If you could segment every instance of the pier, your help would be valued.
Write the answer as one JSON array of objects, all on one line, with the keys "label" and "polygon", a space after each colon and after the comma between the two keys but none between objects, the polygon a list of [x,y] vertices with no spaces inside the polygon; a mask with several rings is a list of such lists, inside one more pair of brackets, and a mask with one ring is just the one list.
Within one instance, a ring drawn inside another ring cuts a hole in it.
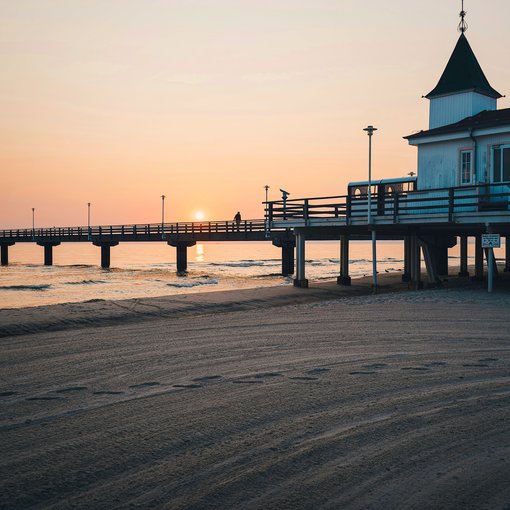
[{"label": "pier", "polygon": [[266,241],[281,249],[282,275],[292,275],[294,271],[294,256],[295,240],[293,232],[289,229],[276,227],[269,229],[265,220],[255,219],[238,222],[226,221],[194,222],[96,226],[85,226],[21,229],[8,229],[0,230],[0,249],[1,265],[9,265],[9,248],[18,243],[35,243],[44,249],[44,265],[53,265],[53,249],[63,243],[90,243],[100,248],[101,268],[109,268],[111,263],[111,249],[121,242],[165,242],[176,250],[177,274],[185,274],[187,270],[187,249],[198,242],[215,241]]}]

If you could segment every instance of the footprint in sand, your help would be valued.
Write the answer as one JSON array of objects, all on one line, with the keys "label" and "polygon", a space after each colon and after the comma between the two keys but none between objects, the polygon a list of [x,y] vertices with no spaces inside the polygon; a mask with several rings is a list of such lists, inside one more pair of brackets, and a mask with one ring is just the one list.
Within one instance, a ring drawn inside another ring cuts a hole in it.
[{"label": "footprint in sand", "polygon": [[87,390],[87,387],[83,386],[75,386],[73,387],[69,387],[61,389],[56,390],[55,392],[58,393],[64,393],[82,391]]},{"label": "footprint in sand", "polygon": [[446,366],[447,364],[447,362],[439,361],[435,362],[426,363],[425,366],[427,367],[431,367]]},{"label": "footprint in sand", "polygon": [[319,368],[314,368],[305,372],[307,374],[320,374],[331,371],[331,369],[330,368],[326,368],[318,367]]},{"label": "footprint in sand", "polygon": [[177,385],[173,385],[173,387],[178,388],[186,388],[190,389],[197,388],[202,388],[203,386],[199,384],[175,384]]},{"label": "footprint in sand", "polygon": [[488,362],[499,361],[499,359],[497,358],[492,358],[488,357],[490,358],[485,358],[477,360],[480,362]]},{"label": "footprint in sand", "polygon": [[237,384],[261,384],[264,382],[260,380],[234,380],[236,381],[232,381],[232,383]]},{"label": "footprint in sand", "polygon": [[355,372],[350,372],[349,376],[350,375],[370,375],[378,373],[374,371],[353,371]]},{"label": "footprint in sand", "polygon": [[26,400],[29,401],[45,401],[58,400],[62,400],[62,397],[52,396],[43,396],[41,397],[27,397]]},{"label": "footprint in sand", "polygon": [[253,377],[257,379],[261,379],[277,377],[282,377],[282,374],[280,373],[268,372],[264,373],[259,373],[254,375]]},{"label": "footprint in sand", "polygon": [[211,376],[206,376],[198,377],[191,380],[194,382],[207,382],[220,379],[223,377],[220,375],[213,375]]},{"label": "footprint in sand", "polygon": [[386,368],[388,365],[384,363],[375,363],[371,364],[364,365],[361,367],[368,369],[375,369]]},{"label": "footprint in sand", "polygon": [[95,395],[119,395],[125,393],[121,391],[113,391],[103,390],[101,391],[96,391],[92,393]]},{"label": "footprint in sand", "polygon": [[318,380],[318,377],[306,376],[296,376],[288,378],[292,380],[313,381]]},{"label": "footprint in sand", "polygon": [[0,397],[6,397],[11,396],[16,394],[16,392],[12,391],[3,391],[5,392],[0,392]]},{"label": "footprint in sand", "polygon": [[486,364],[476,363],[466,363],[461,366],[466,367],[481,367],[485,368],[490,366]]},{"label": "footprint in sand", "polygon": [[150,382],[146,382],[129,386],[130,389],[139,389],[149,387],[159,386],[160,384],[159,382],[153,381],[148,381]]},{"label": "footprint in sand", "polygon": [[426,367],[402,367],[401,370],[412,371],[429,371],[430,369]]}]

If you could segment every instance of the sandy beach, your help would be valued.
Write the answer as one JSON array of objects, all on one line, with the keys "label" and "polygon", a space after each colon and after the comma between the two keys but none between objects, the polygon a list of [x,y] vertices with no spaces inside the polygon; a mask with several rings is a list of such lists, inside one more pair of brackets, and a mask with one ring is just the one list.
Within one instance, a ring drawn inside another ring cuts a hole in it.
[{"label": "sandy beach", "polygon": [[350,289],[325,284],[305,290],[283,287],[123,301],[102,301],[0,311],[1,372],[0,391],[0,508],[247,508],[346,508],[350,509],[409,508],[509,509],[510,503],[510,291],[499,288],[491,295],[480,285],[411,292],[394,277],[381,278],[381,293],[371,296],[368,281],[358,282]]}]

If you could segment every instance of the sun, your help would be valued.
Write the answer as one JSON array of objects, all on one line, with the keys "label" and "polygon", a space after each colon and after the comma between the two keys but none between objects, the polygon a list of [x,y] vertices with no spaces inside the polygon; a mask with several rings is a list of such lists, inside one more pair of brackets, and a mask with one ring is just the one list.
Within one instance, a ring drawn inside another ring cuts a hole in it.
[{"label": "sun", "polygon": [[196,212],[195,213],[195,219],[199,221],[200,221],[204,220],[205,216],[204,212],[202,211],[198,211]]}]

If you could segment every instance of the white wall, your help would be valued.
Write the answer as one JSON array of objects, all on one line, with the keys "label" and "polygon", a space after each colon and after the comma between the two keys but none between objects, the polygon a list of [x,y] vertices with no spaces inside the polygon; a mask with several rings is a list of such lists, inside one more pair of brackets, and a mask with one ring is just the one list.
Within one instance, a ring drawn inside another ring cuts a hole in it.
[{"label": "white wall", "polygon": [[458,122],[463,119],[477,114],[485,110],[497,110],[497,100],[474,92],[465,92],[430,99],[429,129],[431,129]]},{"label": "white wall", "polygon": [[[470,137],[451,141],[419,144],[418,149],[418,190],[443,188],[460,186],[459,157],[460,150],[474,150],[474,142]],[[490,181],[490,171],[491,149],[492,145],[510,144],[510,129],[507,133],[476,137],[477,145],[475,172],[475,184],[486,182]]]}]

